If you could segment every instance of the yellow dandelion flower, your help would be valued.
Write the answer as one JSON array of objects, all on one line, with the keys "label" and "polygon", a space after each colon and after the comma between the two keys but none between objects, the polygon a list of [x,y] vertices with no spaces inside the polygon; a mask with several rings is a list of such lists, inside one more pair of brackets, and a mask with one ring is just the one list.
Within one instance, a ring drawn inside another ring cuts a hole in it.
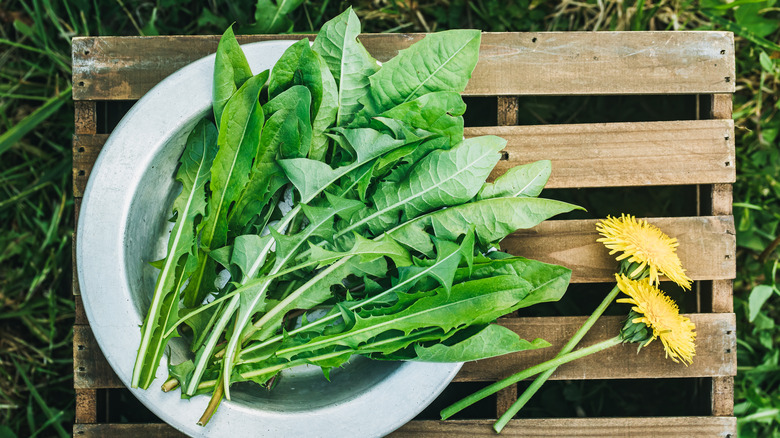
[{"label": "yellow dandelion flower", "polygon": [[676,253],[676,249],[679,244],[676,238],[671,238],[656,227],[642,220],[629,215],[621,215],[620,218],[610,217],[597,223],[596,227],[598,232],[604,237],[596,240],[603,243],[610,250],[610,256],[618,252],[624,252],[616,259],[620,261],[626,259],[631,263],[638,263],[639,267],[631,273],[632,277],[638,275],[644,268],[648,267],[650,281],[655,285],[659,285],[659,274],[664,275],[685,289],[690,290],[692,281],[686,274]]},{"label": "yellow dandelion flower", "polygon": [[652,340],[659,338],[663,344],[667,357],[671,357],[674,362],[682,361],[686,366],[692,363],[692,359],[695,354],[695,326],[690,319],[679,314],[679,310],[674,301],[667,296],[647,279],[633,280],[621,274],[616,276],[617,283],[621,291],[631,297],[616,300],[619,302],[633,304],[632,310],[642,315],[642,317],[633,319],[633,323],[642,323],[652,329],[653,335],[644,345],[649,344]]}]

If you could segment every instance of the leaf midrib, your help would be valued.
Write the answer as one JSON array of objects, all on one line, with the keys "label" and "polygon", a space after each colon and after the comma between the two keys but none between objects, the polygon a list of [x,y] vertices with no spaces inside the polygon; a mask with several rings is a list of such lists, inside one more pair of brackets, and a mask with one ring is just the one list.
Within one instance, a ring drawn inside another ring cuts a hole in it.
[{"label": "leaf midrib", "polygon": [[454,173],[450,176],[414,195],[408,198],[400,200],[390,206],[376,212],[342,230],[334,235],[334,239],[337,238],[375,218],[376,217],[388,212],[406,203],[414,200],[422,196],[432,190],[437,188],[456,177],[467,170],[475,166],[494,151],[490,150],[473,161],[463,168]]},{"label": "leaf midrib", "polygon": [[455,58],[474,38],[471,38],[459,48],[444,62],[435,70],[423,81],[400,103],[402,104],[408,102],[423,85],[424,85],[441,70],[441,69]]}]

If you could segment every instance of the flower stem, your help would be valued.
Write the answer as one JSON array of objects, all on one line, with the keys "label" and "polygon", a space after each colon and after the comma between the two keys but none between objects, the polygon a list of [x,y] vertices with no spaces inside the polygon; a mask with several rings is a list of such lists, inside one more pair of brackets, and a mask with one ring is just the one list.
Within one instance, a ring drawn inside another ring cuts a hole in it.
[{"label": "flower stem", "polygon": [[492,394],[505,387],[552,368],[556,368],[564,364],[622,343],[622,338],[617,336],[601,342],[554,358],[540,364],[533,366],[493,384],[457,402],[441,411],[441,418],[444,420],[468,406]]},{"label": "flower stem", "polygon": [[[441,411],[441,419],[445,420],[465,408],[500,390],[543,371],[547,371],[547,368],[528,374],[528,371],[535,368],[549,363],[573,350],[583,337],[612,302],[620,291],[616,285],[609,293],[580,328],[564,346],[555,358],[534,367],[529,368],[486,387],[450,406]],[[546,374],[545,381],[549,378],[558,366],[557,364]],[[530,398],[535,390],[527,396]],[[538,386],[545,382],[541,381]]]},{"label": "flower stem", "polygon": [[[520,410],[551,376],[558,367],[550,369],[539,375],[523,393],[518,398],[512,405],[498,420],[494,425],[495,432],[500,433],[505,424]],[[619,288],[616,284],[592,314],[558,353],[558,356],[571,352],[589,330],[590,330],[597,320],[614,300],[619,292]]]}]

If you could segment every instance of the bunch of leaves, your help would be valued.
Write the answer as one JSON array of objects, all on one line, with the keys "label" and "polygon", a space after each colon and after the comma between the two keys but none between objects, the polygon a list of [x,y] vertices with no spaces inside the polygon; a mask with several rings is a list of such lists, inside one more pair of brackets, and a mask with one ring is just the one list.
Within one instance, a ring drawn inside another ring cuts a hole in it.
[{"label": "bunch of leaves", "polygon": [[[220,41],[215,59],[213,116],[218,126],[204,118],[189,135],[177,175],[183,189],[173,204],[175,223],[169,239],[167,257],[156,264],[161,270],[144,324],[132,385],[147,388],[154,378],[166,344],[186,322],[194,359],[170,368],[185,396],[213,391],[212,402],[200,423],[206,423],[223,396],[229,399],[231,383],[250,380],[265,385],[283,370],[301,364],[320,365],[326,374],[358,353],[376,358],[459,362],[549,345],[542,341],[526,342],[507,329],[492,323],[497,317],[534,303],[557,300],[564,293],[570,274],[568,269],[491,252],[507,234],[575,208],[572,204],[536,198],[550,174],[549,161],[512,169],[493,183],[485,183],[506,142],[495,136],[464,139],[462,115],[466,108],[460,96],[478,59],[480,31],[452,31],[429,35],[380,66],[357,40],[361,24],[350,8],[323,27],[312,44],[304,39],[290,46],[271,70],[253,74],[229,27]],[[285,327],[286,315],[297,309],[307,311],[325,304],[331,311],[314,321],[304,312],[302,326],[292,329]],[[229,271],[232,281],[220,289],[214,281],[221,270]]]}]

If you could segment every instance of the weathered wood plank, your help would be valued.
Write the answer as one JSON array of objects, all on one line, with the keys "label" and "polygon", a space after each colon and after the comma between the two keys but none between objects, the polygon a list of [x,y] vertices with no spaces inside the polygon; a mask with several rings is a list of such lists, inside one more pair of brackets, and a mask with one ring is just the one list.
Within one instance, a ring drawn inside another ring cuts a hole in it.
[{"label": "weathered wood plank", "polygon": [[73,166],[72,170],[73,184],[73,193],[74,197],[82,197],[90,174],[96,160],[108,136],[107,134],[101,134],[83,135],[75,134],[73,137],[72,149],[73,155]]},{"label": "weathered wood plank", "polygon": [[[547,33],[483,33],[479,62],[464,95],[561,95],[733,93],[735,88],[734,42],[732,33],[724,32],[551,32]],[[216,50],[219,36],[169,36],[165,37],[84,37],[72,39],[74,100],[138,99],[159,81],[178,69]],[[380,61],[386,61],[402,49],[422,38],[424,34],[363,34],[360,38],[368,50]],[[300,39],[308,35],[254,35],[237,37],[241,43],[275,39]]]},{"label": "weathered wood plank", "polygon": [[[664,358],[664,354],[660,342],[653,342],[638,355],[635,345],[621,345],[560,367],[551,378],[556,380],[698,377],[731,376],[736,373],[735,322],[734,314],[691,314],[691,319],[697,326],[697,354],[692,365],[687,367]],[[523,352],[486,360],[466,363],[460,373],[456,377],[456,381],[496,381],[525,368],[552,358],[584,321],[585,317],[552,317],[548,318],[503,318],[498,321],[527,340],[542,337],[554,346],[545,349]],[[74,326],[74,384],[76,388],[118,388],[124,386],[104,359],[89,326]],[[619,332],[623,317],[602,317],[582,341],[585,346],[613,337]],[[610,363],[610,367],[599,366],[606,362]]]},{"label": "weathered wood plank", "polygon": [[96,106],[95,102],[87,101],[78,101],[74,103],[75,123],[74,129],[76,134],[95,134],[97,129],[97,125]]},{"label": "weathered wood plank", "polygon": [[[521,419],[511,420],[501,433],[501,437],[666,437],[675,438],[683,436],[707,438],[720,437],[724,438],[736,436],[736,419],[732,417],[647,417],[643,418],[577,418],[555,419]],[[457,420],[453,421],[412,421],[390,435],[391,438],[419,437],[438,438],[493,438],[497,436],[492,428],[493,420]]]},{"label": "weathered wood plank", "polygon": [[110,366],[107,361],[95,339],[91,328],[87,325],[74,325],[73,330],[74,386],[77,390],[84,389],[121,388],[123,385]]},{"label": "weathered wood plank", "polygon": [[552,159],[552,172],[547,188],[596,187],[611,187],[713,183],[728,183],[736,180],[734,139],[728,134],[734,130],[732,120],[693,120],[688,121],[579,124],[561,125],[479,127],[466,128],[465,136],[497,135],[507,140],[505,160],[500,161],[492,173],[491,178],[497,177],[516,165],[543,159]]},{"label": "weathered wood plank", "polygon": [[517,125],[519,121],[519,101],[517,96],[499,96],[497,99],[497,124],[501,126],[508,126]]},{"label": "weathered wood plank", "polygon": [[734,378],[730,376],[728,377],[713,377],[712,382],[711,405],[711,411],[713,416],[719,416],[726,417],[734,415]]},{"label": "weathered wood plank", "polygon": [[[553,170],[547,188],[599,187],[725,183],[732,182],[736,179],[733,135],[726,139],[728,132],[733,131],[733,122],[729,120],[616,123],[565,125],[476,127],[466,128],[466,137],[485,135],[499,135],[507,140],[506,159],[500,161],[491,175],[491,180],[517,165],[543,159],[551,159]],[[82,196],[92,167],[108,136],[103,134],[91,135],[73,135],[73,162],[74,196]],[[501,117],[511,118],[511,108],[509,113]]]},{"label": "weathered wood plank", "polygon": [[75,423],[93,423],[97,421],[97,389],[82,389],[76,388],[75,391],[76,400],[75,411]]},{"label": "weathered wood plank", "polygon": [[[507,252],[529,258],[562,265],[572,269],[572,283],[613,282],[617,266],[614,256],[610,256],[602,244],[596,241],[599,236],[595,228],[596,220],[562,220],[560,221],[547,221],[529,230],[520,230],[510,235],[502,241],[501,246]],[[713,216],[709,217],[663,218],[649,218],[646,220],[679,241],[678,254],[687,273],[693,280],[732,279],[736,277],[736,268],[734,262],[736,247],[734,221],[732,216]]]},{"label": "weathered wood plank", "polygon": [[[559,367],[550,379],[557,380],[648,378],[674,378],[716,376],[732,376],[736,374],[736,355],[735,314],[689,314],[690,319],[697,325],[696,354],[692,365],[686,366],[666,359],[661,343],[656,341],[646,347],[637,355],[637,345],[628,344],[620,345]],[[552,318],[500,318],[499,323],[517,332],[523,339],[543,338],[553,345],[548,348],[522,352],[479,361],[465,363],[455,381],[494,381],[504,378],[528,367],[553,358],[561,348],[584,322],[587,317],[556,317]],[[611,316],[600,318],[579,345],[587,346],[616,336],[623,324],[625,317]],[[608,363],[608,368],[602,365]]]},{"label": "weathered wood plank", "polygon": [[733,108],[732,95],[729,93],[720,93],[712,95],[711,99],[711,104],[709,110],[710,119],[731,119]]},{"label": "weathered wood plank", "polygon": [[[554,419],[519,419],[510,421],[500,436],[515,437],[623,437],[630,436],[653,437],[677,437],[682,436],[707,438],[736,436],[736,419],[732,417],[652,417],[648,418],[588,418]],[[492,438],[496,436],[492,428],[493,420],[456,420],[444,422],[428,420],[410,422],[388,436],[392,438],[416,437],[469,438]],[[177,438],[185,436],[165,423],[149,424],[121,424],[108,423],[104,424],[74,424],[74,436],[86,438],[133,438],[147,436],[162,438]]]},{"label": "weathered wood plank", "polygon": [[143,437],[166,438],[184,438],[186,435],[178,431],[171,426],[165,423],[131,424],[106,423],[102,424],[75,424],[73,430],[74,437],[85,438],[134,438]]}]

